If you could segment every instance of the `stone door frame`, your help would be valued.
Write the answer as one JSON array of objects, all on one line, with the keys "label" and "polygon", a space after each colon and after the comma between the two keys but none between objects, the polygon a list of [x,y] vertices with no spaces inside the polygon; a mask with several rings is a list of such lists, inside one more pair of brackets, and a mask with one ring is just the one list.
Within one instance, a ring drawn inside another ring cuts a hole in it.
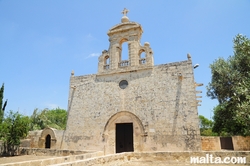
[{"label": "stone door frame", "polygon": [[49,128],[45,128],[42,132],[40,138],[39,137],[38,147],[41,148],[45,148],[45,144],[47,135],[50,135],[51,139],[50,138],[51,142],[50,145],[50,149],[55,149],[56,147],[56,143],[57,141],[55,133],[53,130],[54,129]]},{"label": "stone door frame", "polygon": [[145,135],[145,130],[140,119],[134,114],[130,112],[126,111],[123,111],[119,112],[110,117],[106,124],[104,128],[103,136],[104,148],[104,154],[112,154],[116,153],[116,147],[115,143],[116,143],[115,137],[116,129],[116,124],[119,123],[133,123],[133,137],[134,143],[133,141],[134,148],[134,152],[139,152],[143,151],[143,144],[144,140],[143,138]]}]

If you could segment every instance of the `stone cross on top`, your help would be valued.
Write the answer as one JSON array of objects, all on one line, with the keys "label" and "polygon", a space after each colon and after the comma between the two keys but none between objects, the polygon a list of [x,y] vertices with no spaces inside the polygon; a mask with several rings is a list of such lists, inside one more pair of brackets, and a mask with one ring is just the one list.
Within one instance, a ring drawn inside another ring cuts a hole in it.
[{"label": "stone cross on top", "polygon": [[128,11],[125,7],[124,10],[123,9],[122,14],[124,14],[125,17],[129,11],[129,9]]}]

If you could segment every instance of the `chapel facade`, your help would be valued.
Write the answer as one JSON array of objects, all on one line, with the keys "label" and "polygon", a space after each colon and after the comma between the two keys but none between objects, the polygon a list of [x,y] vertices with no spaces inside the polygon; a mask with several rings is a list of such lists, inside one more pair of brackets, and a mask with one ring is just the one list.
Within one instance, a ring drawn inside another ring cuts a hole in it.
[{"label": "chapel facade", "polygon": [[[98,59],[98,72],[95,74],[79,76],[75,76],[73,72],[71,73],[68,103],[68,115],[67,126],[62,139],[61,149],[88,150],[101,150],[106,154],[110,154],[133,151],[135,152],[152,151],[198,151],[201,149],[198,113],[197,107],[199,102],[196,98],[196,88],[199,84],[195,83],[191,57],[188,53],[187,60],[179,62],[158,65],[154,65],[153,52],[148,41],[141,45],[140,41],[143,31],[142,26],[135,22],[130,21],[126,15],[127,11],[125,8],[121,22],[113,27],[108,31],[110,45],[108,50],[104,50]],[[128,49],[128,59],[122,60],[122,49]],[[127,43],[128,48],[123,48],[123,43]]]}]

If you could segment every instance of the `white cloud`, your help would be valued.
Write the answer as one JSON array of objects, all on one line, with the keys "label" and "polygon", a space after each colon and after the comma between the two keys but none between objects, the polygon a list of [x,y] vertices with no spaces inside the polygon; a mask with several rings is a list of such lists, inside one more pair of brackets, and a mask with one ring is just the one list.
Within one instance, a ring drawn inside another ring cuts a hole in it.
[{"label": "white cloud", "polygon": [[86,41],[91,41],[95,40],[95,36],[94,38],[90,33],[84,38],[88,40]]},{"label": "white cloud", "polygon": [[97,38],[96,38],[91,34],[90,33],[85,35],[84,35],[82,39],[84,40],[82,41],[88,44],[92,43],[92,42],[97,40]]},{"label": "white cloud", "polygon": [[100,53],[93,53],[89,55],[84,59],[86,59],[94,57],[100,56]]}]

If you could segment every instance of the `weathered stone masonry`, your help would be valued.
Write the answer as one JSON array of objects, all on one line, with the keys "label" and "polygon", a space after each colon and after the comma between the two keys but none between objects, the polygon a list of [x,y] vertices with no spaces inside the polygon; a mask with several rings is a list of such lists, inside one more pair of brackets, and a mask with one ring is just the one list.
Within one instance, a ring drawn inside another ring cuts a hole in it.
[{"label": "weathered stone masonry", "polygon": [[[99,58],[98,70],[97,74],[81,76],[74,76],[73,72],[70,79],[69,105],[67,126],[62,143],[62,149],[88,150],[102,150],[107,154],[116,153],[116,148],[119,143],[116,136],[117,124],[132,124],[133,151],[137,152],[146,151],[179,151],[183,150],[192,151],[200,150],[200,136],[198,124],[198,116],[196,94],[196,85],[194,79],[193,68],[190,54],[185,61],[154,66],[153,56],[153,52],[148,41],[141,47],[140,40],[143,31],[140,24],[128,20],[127,16],[123,16],[122,22],[110,29],[108,33],[110,44],[109,50],[104,50],[102,54]],[[121,60],[122,43],[128,42],[129,55],[129,59],[125,61]],[[145,57],[141,57],[141,52],[145,52]],[[120,145],[122,148],[127,145]]]}]

